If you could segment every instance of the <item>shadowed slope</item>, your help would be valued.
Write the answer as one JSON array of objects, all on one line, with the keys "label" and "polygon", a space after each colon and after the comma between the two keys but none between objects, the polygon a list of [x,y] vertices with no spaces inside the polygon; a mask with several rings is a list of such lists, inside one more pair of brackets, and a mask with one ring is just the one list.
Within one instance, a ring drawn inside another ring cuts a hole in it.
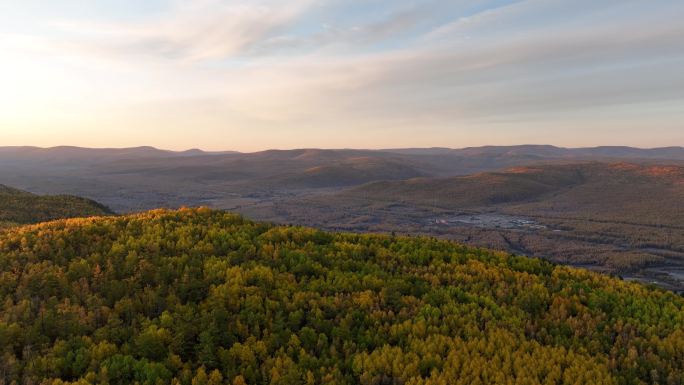
[{"label": "shadowed slope", "polygon": [[110,215],[114,213],[111,210],[95,201],[79,197],[66,195],[46,196],[37,195],[2,185],[0,185],[0,222],[6,222],[22,224],[48,221],[56,219],[76,217]]}]

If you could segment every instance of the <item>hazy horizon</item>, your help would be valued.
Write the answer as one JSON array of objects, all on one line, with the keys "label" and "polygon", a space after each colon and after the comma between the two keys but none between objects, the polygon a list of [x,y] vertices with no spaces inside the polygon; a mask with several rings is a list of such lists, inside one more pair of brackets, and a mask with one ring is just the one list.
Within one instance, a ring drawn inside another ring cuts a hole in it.
[{"label": "hazy horizon", "polygon": [[281,148],[263,148],[250,151],[242,151],[230,148],[216,149],[211,149],[196,147],[188,147],[168,148],[145,144],[119,147],[105,146],[94,146],[96,147],[65,144],[47,146],[25,145],[5,145],[0,143],[0,148],[36,148],[46,150],[60,148],[74,148],[94,150],[120,150],[140,148],[148,148],[162,151],[179,152],[200,151],[210,153],[227,153],[234,152],[247,154],[268,151],[324,150],[337,151],[349,150],[370,151],[424,149],[437,149],[460,150],[471,148],[502,147],[521,147],[528,146],[551,147],[563,149],[581,149],[604,148],[632,148],[642,150],[653,150],[669,148],[684,148],[684,145],[675,145],[651,147],[645,147],[614,144],[590,146],[566,146],[544,143],[539,144],[527,143],[510,144],[506,145],[486,144],[473,146],[453,147],[449,146],[401,147],[303,147]]},{"label": "hazy horizon", "polygon": [[0,1],[0,129],[1,145],[55,146],[65,143],[86,147],[129,147],[145,142],[160,148],[253,151],[269,148],[358,148],[465,147],[489,144],[552,143],[572,148],[614,144],[642,147],[660,147],[684,143],[684,76],[684,25],[680,21],[684,3],[670,0],[654,3],[635,0],[586,1],[496,0],[425,1],[215,0],[157,0],[141,2],[55,0]]}]

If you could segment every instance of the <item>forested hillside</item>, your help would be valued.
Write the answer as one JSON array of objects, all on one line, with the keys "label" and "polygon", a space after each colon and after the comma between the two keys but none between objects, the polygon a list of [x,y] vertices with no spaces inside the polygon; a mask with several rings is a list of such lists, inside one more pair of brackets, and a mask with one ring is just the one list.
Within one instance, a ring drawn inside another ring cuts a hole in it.
[{"label": "forested hillside", "polygon": [[681,384],[684,380],[684,299],[671,293],[538,260],[471,248],[435,239],[328,233],[305,228],[279,227],[250,222],[233,214],[205,209],[154,212],[131,216],[66,220],[6,230],[0,236],[0,384],[256,384]]},{"label": "forested hillside", "polygon": [[67,195],[49,195],[43,196],[0,185],[0,227],[4,224],[23,224],[34,223],[66,218],[108,215],[113,213],[108,208],[94,201],[79,197]]}]

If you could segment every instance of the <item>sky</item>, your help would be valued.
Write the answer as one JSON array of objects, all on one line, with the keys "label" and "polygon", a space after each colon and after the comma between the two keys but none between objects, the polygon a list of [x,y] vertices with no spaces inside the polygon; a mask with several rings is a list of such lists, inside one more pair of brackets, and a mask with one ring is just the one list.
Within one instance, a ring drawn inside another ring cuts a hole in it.
[{"label": "sky", "polygon": [[119,147],[146,145],[175,150],[190,149],[256,151],[271,148],[339,148],[462,147],[483,145],[548,144],[570,147],[604,145],[648,147],[684,145],[684,0],[225,0],[0,0],[0,145]]}]

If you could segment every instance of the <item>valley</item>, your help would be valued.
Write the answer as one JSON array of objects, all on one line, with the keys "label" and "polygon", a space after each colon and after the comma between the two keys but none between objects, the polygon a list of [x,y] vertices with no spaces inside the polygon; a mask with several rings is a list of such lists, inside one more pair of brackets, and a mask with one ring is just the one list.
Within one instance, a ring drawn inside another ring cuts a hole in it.
[{"label": "valley", "polygon": [[452,178],[422,178],[405,181],[378,182],[328,194],[287,200],[245,210],[246,214],[279,222],[305,223],[328,229],[367,232],[391,232],[439,236],[468,244],[542,258],[656,284],[674,291],[684,291],[684,283],[676,272],[684,266],[684,229],[681,225],[684,196],[684,173],[682,167],[611,163],[586,162],[533,166]]},{"label": "valley", "polygon": [[[290,202],[243,210],[249,215],[281,223],[305,223],[329,230],[435,236],[474,246],[508,251],[516,254],[548,259],[554,262],[579,267],[659,286],[677,292],[684,292],[684,278],[679,273],[684,266],[684,254],[681,247],[682,230],[677,229],[665,229],[665,235],[650,226],[628,225],[617,222],[602,222],[599,230],[595,222],[578,220],[568,221],[542,217],[524,217],[502,212],[466,213],[425,207],[421,208],[393,205],[383,208],[350,208],[339,210],[328,205],[314,206],[310,200],[304,204],[297,202],[294,208]],[[639,242],[651,242],[668,237],[668,244],[655,247],[642,246]],[[269,217],[266,211],[280,213]],[[435,219],[436,211],[440,215]]]}]

